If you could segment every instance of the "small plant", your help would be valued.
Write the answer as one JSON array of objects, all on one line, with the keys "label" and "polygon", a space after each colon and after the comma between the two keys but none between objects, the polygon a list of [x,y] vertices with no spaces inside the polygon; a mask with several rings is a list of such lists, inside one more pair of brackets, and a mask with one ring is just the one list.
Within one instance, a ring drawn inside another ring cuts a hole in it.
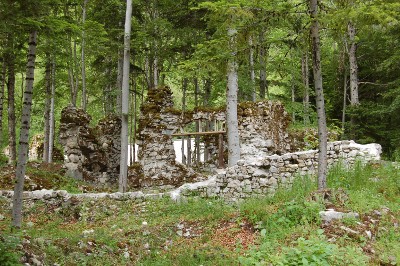
[{"label": "small plant", "polygon": [[15,252],[15,247],[17,244],[16,240],[12,238],[8,238],[4,239],[0,237],[0,265],[5,266],[9,266],[18,265],[19,263],[19,258],[18,253]]}]

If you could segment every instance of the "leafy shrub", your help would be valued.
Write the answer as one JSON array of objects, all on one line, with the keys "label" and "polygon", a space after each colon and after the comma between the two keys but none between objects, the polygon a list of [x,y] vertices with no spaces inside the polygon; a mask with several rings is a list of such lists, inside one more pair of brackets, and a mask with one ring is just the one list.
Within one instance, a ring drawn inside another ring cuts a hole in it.
[{"label": "leafy shrub", "polygon": [[11,266],[20,264],[19,262],[19,258],[18,254],[14,251],[16,245],[16,241],[13,239],[2,239],[0,236],[0,265],[5,266]]},{"label": "leafy shrub", "polygon": [[4,155],[1,151],[0,154],[0,167],[1,167],[5,166],[8,162],[8,159],[6,155]]},{"label": "leafy shrub", "polygon": [[293,247],[284,247],[281,254],[275,257],[272,257],[272,265],[311,265],[320,266],[343,265],[366,265],[369,259],[358,249],[350,247],[342,248],[334,244],[327,242],[320,229],[318,236],[307,239],[301,237],[296,240]]}]

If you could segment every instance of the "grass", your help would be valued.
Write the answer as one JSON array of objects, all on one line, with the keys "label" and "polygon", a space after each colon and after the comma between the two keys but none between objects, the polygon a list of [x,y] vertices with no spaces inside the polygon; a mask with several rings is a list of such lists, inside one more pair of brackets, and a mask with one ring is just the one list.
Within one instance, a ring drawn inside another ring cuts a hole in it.
[{"label": "grass", "polygon": [[[9,229],[10,221],[9,202],[0,198],[0,213],[4,218],[0,223],[0,265],[16,265],[16,258],[25,254],[28,262],[33,256],[47,265],[57,264],[62,265],[271,265],[395,265],[400,261],[399,233],[398,222],[400,218],[400,186],[399,171],[390,164],[364,166],[357,164],[353,170],[347,170],[340,165],[331,169],[328,176],[330,196],[329,202],[315,196],[316,182],[313,177],[297,177],[291,189],[278,190],[273,197],[251,198],[237,205],[229,205],[219,200],[191,197],[179,203],[166,199],[141,201],[115,201],[110,199],[92,200],[78,200],[25,203],[23,229],[17,233]],[[342,210],[359,212],[361,220],[347,219],[323,226],[317,213],[325,209],[328,204]],[[361,233],[356,235],[342,231],[341,226]],[[364,227],[372,232],[373,236],[370,240],[364,232]],[[376,211],[382,213],[377,217]]]}]

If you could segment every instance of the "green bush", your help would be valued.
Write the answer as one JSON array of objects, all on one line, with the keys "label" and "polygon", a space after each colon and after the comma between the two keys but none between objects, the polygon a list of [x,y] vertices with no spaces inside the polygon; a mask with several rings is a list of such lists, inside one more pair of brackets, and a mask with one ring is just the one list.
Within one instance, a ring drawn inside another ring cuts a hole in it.
[{"label": "green bush", "polygon": [[273,265],[309,265],[322,266],[345,265],[355,265],[359,266],[363,265],[367,265],[368,260],[367,256],[363,255],[361,251],[358,249],[350,247],[342,248],[332,243],[327,242],[321,230],[317,237],[313,237],[308,239],[301,237],[296,240],[293,247],[284,247],[281,254],[271,257],[271,261]]},{"label": "green bush", "polygon": [[0,265],[4,266],[8,266],[19,265],[19,258],[18,253],[15,252],[16,240],[12,239],[4,239],[0,238]]}]

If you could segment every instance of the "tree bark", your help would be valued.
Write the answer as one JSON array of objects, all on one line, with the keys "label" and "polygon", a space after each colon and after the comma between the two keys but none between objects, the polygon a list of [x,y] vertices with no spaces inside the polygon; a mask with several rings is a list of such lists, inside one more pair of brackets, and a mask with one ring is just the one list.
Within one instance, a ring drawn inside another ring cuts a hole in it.
[{"label": "tree bark", "polygon": [[304,120],[304,125],[306,126],[310,124],[309,104],[309,72],[308,57],[308,53],[304,51],[302,58],[302,79],[304,88],[303,99]]},{"label": "tree bark", "polygon": [[310,0],[310,13],[312,21],[311,28],[312,50],[313,69],[314,79],[314,83],[316,95],[316,102],[318,122],[319,145],[318,166],[318,189],[322,189],[326,188],[327,160],[327,132],[326,119],[324,98],[322,77],[321,60],[320,46],[319,29],[319,24],[317,18],[317,6],[318,0]]},{"label": "tree bark", "polygon": [[357,48],[357,44],[355,40],[356,32],[356,30],[353,23],[349,21],[348,26],[348,32],[350,44],[350,47],[348,53],[349,53],[350,75],[350,94],[351,106],[355,106],[359,104],[358,82],[358,67],[356,53]]},{"label": "tree bark", "polygon": [[227,83],[227,121],[226,119],[227,126],[228,148],[228,167],[235,165],[240,158],[240,148],[238,126],[237,110],[238,84],[238,66],[236,61],[237,51],[237,39],[236,41],[237,30],[233,28],[228,29],[228,33],[231,56],[228,62],[227,73],[228,78]]},{"label": "tree bark", "polygon": [[123,66],[122,89],[122,99],[121,120],[122,124],[121,131],[121,155],[120,166],[119,189],[120,192],[126,192],[127,188],[128,157],[128,134],[129,136],[128,127],[129,99],[129,84],[130,62],[130,40],[131,28],[132,6],[132,0],[127,0],[126,3],[125,33],[124,36],[124,57]]},{"label": "tree bark", "polygon": [[266,61],[265,63],[266,49],[264,43],[264,33],[262,29],[261,30],[259,36],[260,47],[259,52],[260,73],[260,98],[265,100],[266,96],[269,98],[268,87],[266,73]]},{"label": "tree bark", "polygon": [[50,111],[50,115],[49,122],[50,120],[49,140],[49,147],[48,158],[48,162],[51,163],[53,158],[54,135],[55,129],[55,67],[56,67],[55,63],[55,59],[53,56],[52,60],[51,73],[51,94]]},{"label": "tree bark", "polygon": [[46,54],[45,76],[45,89],[46,93],[45,97],[44,124],[44,133],[43,152],[43,156],[42,160],[45,162],[49,162],[49,148],[50,116],[51,94],[51,66],[50,55]]},{"label": "tree bark", "polygon": [[119,115],[121,113],[122,105],[122,93],[123,73],[124,55],[124,51],[123,49],[119,49],[118,52],[118,62],[117,71],[116,90],[116,111]]},{"label": "tree bark", "polygon": [[0,147],[3,147],[3,109],[4,95],[6,80],[6,63],[5,58],[3,58],[2,65],[2,70],[0,75],[1,80],[0,87]]},{"label": "tree bark", "polygon": [[[188,83],[187,78],[185,78],[183,79],[182,88],[182,121],[184,118],[184,114],[186,107],[186,97],[187,85]],[[181,142],[181,148],[182,160],[182,164],[186,164],[189,159],[188,157],[185,157],[185,137],[182,137]],[[183,127],[182,130],[183,132]]]},{"label": "tree bark", "polygon": [[86,77],[85,58],[85,30],[84,30],[86,18],[86,8],[88,0],[84,0],[83,2],[82,11],[82,24],[83,28],[82,32],[81,49],[81,61],[82,81],[82,108],[85,112],[86,110],[87,97],[86,94]]},{"label": "tree bark", "polygon": [[251,99],[254,103],[256,100],[256,95],[255,82],[255,78],[254,59],[254,52],[253,39],[251,34],[248,39],[249,49],[249,58],[250,72],[251,90]]},{"label": "tree bark", "polygon": [[36,53],[36,47],[37,31],[31,31],[29,39],[29,46],[27,67],[26,76],[26,88],[24,94],[24,100],[21,121],[21,125],[18,155],[18,160],[16,170],[16,183],[14,189],[12,217],[12,226],[20,229],[22,220],[22,202],[23,190],[26,168],[26,164],[28,157],[30,121],[33,90],[34,76]]},{"label": "tree bark", "polygon": [[16,126],[15,103],[15,58],[14,54],[10,53],[8,57],[8,61],[7,74],[8,78],[7,89],[8,95],[7,93],[8,99],[8,124],[9,146],[9,163],[11,164],[16,161]]}]

